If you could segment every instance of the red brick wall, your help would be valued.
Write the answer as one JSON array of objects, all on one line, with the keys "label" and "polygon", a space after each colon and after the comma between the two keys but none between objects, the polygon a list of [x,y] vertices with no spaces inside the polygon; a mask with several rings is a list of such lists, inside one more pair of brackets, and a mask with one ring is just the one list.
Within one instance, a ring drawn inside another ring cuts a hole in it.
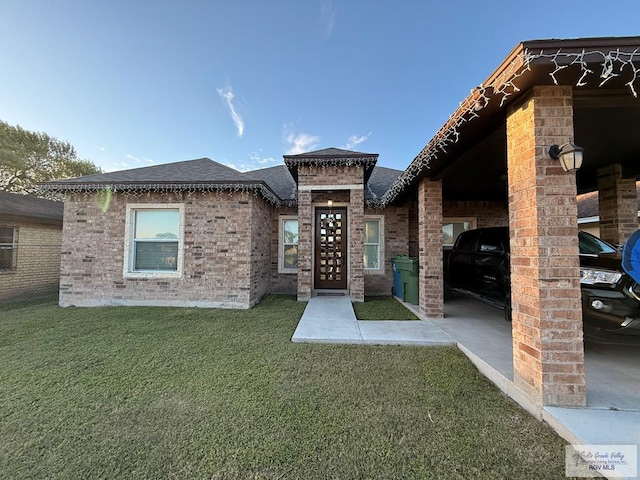
[{"label": "red brick wall", "polygon": [[313,210],[310,191],[298,191],[298,198],[299,237],[298,258],[297,295],[298,301],[308,301],[311,297],[313,285],[313,260],[312,256],[313,252]]},{"label": "red brick wall", "polygon": [[272,207],[263,198],[254,196],[251,206],[251,305],[258,303],[270,290],[271,257],[272,213]]},{"label": "red brick wall", "polygon": [[408,255],[411,257],[419,257],[419,242],[418,219],[418,207],[417,200],[411,200],[404,205],[408,210],[409,222],[408,226],[409,244],[409,250]]},{"label": "red brick wall", "polygon": [[391,290],[393,283],[393,274],[391,266],[391,259],[401,254],[408,255],[409,251],[409,209],[407,205],[402,207],[390,207],[383,209],[365,209],[365,216],[369,215],[374,216],[383,215],[384,231],[384,240],[383,257],[381,254],[381,270],[364,270],[365,294],[367,296],[391,295]]},{"label": "red brick wall", "polygon": [[598,170],[599,210],[599,236],[604,240],[616,244],[622,244],[638,229],[638,218],[637,214],[638,208],[636,182],[636,178],[622,178],[622,169],[620,164],[614,164]]},{"label": "red brick wall", "polygon": [[[139,196],[114,194],[109,209],[103,213],[93,195],[66,195],[60,293],[60,304],[64,306],[123,305],[145,305],[212,306],[242,308],[249,308],[267,288],[269,257],[267,248],[252,245],[251,220],[267,211],[263,201],[249,193],[196,193],[192,194],[169,193],[165,194],[144,194]],[[183,203],[185,208],[184,241],[184,265],[182,278],[123,278],[126,209],[127,203]],[[270,237],[264,244],[270,245]]]},{"label": "red brick wall", "polygon": [[481,228],[499,226],[508,226],[508,210],[503,202],[489,201],[443,201],[443,217],[472,217],[476,219],[476,228]]},{"label": "red brick wall", "polygon": [[442,181],[432,181],[423,178],[418,185],[418,219],[419,241],[419,262],[420,266],[419,275],[420,289],[419,293],[420,311],[426,316],[434,318],[440,318],[444,317],[443,306],[444,299],[443,290],[443,256],[442,233]]},{"label": "red brick wall", "polygon": [[552,405],[585,405],[585,386],[578,254],[576,190],[575,174],[563,172],[557,161],[551,160],[548,155],[549,145],[565,143],[573,137],[572,87],[534,87],[530,95],[516,105],[509,107],[507,122],[507,143],[509,186],[509,217],[511,244],[511,273],[513,316],[512,328],[513,340],[514,383],[539,404]]}]

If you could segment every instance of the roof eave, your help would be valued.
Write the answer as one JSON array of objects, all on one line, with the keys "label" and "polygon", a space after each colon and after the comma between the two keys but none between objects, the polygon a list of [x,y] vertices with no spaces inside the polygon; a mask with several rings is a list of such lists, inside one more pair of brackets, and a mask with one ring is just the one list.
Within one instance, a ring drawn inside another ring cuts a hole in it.
[{"label": "roof eave", "polygon": [[128,182],[95,182],[73,183],[45,182],[40,184],[40,188],[47,191],[62,192],[93,192],[108,189],[114,192],[153,191],[159,192],[178,191],[194,192],[199,191],[253,191],[260,194],[266,201],[277,206],[289,205],[291,201],[282,199],[263,181],[232,181],[186,182],[166,181],[148,182]]},{"label": "roof eave", "polygon": [[[470,121],[480,117],[479,112],[491,105],[493,109],[502,110],[530,89],[532,77],[523,74],[540,65],[548,66],[554,62],[547,57],[552,54],[548,53],[543,55],[543,51],[554,52],[579,52],[589,48],[611,49],[630,48],[640,57],[640,37],[604,37],[599,38],[536,40],[522,42],[516,45],[507,56],[482,84],[472,90],[445,123],[412,161],[403,173],[383,196],[381,200],[383,205],[389,205],[401,197],[406,189],[412,187],[422,178],[433,176],[432,162],[438,162],[441,166],[451,161],[447,148],[458,142],[459,133],[458,129]],[[547,82],[551,84],[558,82],[552,74]],[[522,83],[516,85],[514,81],[523,76]],[[629,87],[634,95],[636,94],[632,83]],[[500,105],[496,106],[496,98],[500,98]],[[535,49],[541,53],[532,54]],[[567,61],[567,66],[573,62]]]}]

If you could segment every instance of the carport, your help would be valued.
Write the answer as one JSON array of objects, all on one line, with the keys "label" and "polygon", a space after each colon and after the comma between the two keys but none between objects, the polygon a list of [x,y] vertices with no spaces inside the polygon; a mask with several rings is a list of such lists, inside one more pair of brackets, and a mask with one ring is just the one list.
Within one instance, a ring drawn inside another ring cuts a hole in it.
[{"label": "carport", "polygon": [[[517,46],[483,84],[472,90],[430,142],[420,152],[382,200],[386,205],[417,201],[417,214],[413,228],[420,262],[420,313],[431,318],[444,318],[442,220],[468,219],[477,227],[510,225],[513,322],[511,332],[513,385],[535,406],[586,406],[587,392],[579,279],[576,194],[598,189],[600,201],[601,238],[622,244],[637,227],[635,182],[640,172],[640,141],[635,133],[640,122],[640,78],[640,37],[526,41]],[[584,161],[579,171],[566,171],[548,154],[551,146],[572,143],[584,148]]]}]

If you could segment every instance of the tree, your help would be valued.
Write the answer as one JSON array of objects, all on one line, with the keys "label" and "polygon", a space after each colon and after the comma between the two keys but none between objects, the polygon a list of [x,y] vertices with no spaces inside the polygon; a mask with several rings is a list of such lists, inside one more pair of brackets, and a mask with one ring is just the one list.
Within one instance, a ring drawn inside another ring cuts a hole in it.
[{"label": "tree", "polygon": [[77,158],[76,150],[70,143],[56,139],[45,133],[28,131],[18,126],[13,126],[0,120],[0,190],[51,198],[51,194],[38,190],[38,183],[46,181],[89,175],[102,172],[100,168],[90,161]]}]

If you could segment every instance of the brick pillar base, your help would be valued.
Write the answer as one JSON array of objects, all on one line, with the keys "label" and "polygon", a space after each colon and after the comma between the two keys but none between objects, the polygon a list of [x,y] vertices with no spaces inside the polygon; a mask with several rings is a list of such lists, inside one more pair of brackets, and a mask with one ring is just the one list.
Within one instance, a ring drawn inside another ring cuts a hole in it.
[{"label": "brick pillar base", "polygon": [[598,169],[599,211],[600,238],[611,243],[618,244],[623,244],[638,227],[636,178],[622,178],[622,169],[619,163],[602,168]]},{"label": "brick pillar base", "polygon": [[420,312],[427,317],[440,318],[444,317],[443,308],[444,297],[443,270],[442,219],[442,181],[431,181],[427,179],[422,179],[418,187],[418,226],[419,248],[419,296]]},{"label": "brick pillar base", "polygon": [[581,304],[579,277],[579,257],[575,174],[564,172],[557,161],[550,159],[548,153],[549,146],[573,140],[572,88],[555,86],[533,87],[530,96],[509,108],[507,120],[507,144],[509,195],[509,215],[511,243],[511,275],[513,318],[512,322],[514,383],[529,395],[535,403],[547,405],[585,406],[586,401]]}]

